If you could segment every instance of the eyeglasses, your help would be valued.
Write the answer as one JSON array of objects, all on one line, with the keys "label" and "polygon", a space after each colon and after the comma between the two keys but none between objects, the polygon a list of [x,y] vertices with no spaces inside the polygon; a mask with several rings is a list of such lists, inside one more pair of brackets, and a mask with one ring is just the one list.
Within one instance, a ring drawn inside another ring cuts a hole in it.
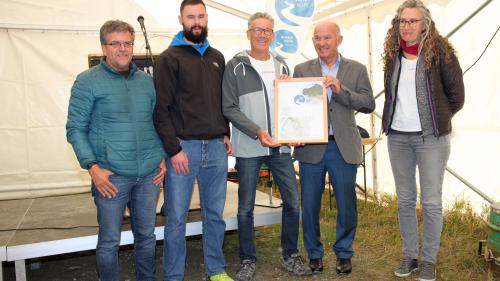
[{"label": "eyeglasses", "polygon": [[125,41],[122,42],[118,41],[111,41],[113,42],[103,44],[103,45],[107,45],[112,47],[116,49],[121,48],[119,47],[124,47],[126,49],[132,48],[134,44],[133,42]]},{"label": "eyeglasses", "polygon": [[403,27],[407,25],[411,27],[415,27],[417,22],[422,21],[422,19],[416,20],[418,19],[409,19],[411,20],[400,19],[399,22],[400,27]]},{"label": "eyeglasses", "polygon": [[269,28],[264,29],[260,28],[253,28],[248,30],[257,34],[257,35],[261,35],[263,34],[267,36],[269,36],[273,33],[273,29],[267,29]]}]

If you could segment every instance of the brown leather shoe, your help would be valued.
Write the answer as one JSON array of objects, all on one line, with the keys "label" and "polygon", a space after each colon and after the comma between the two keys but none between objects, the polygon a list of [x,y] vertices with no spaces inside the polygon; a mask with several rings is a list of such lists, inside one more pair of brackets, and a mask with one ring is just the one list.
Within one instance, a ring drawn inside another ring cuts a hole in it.
[{"label": "brown leather shoe", "polygon": [[352,270],[351,259],[346,259],[338,258],[336,264],[336,270],[338,275],[346,275],[350,274]]}]

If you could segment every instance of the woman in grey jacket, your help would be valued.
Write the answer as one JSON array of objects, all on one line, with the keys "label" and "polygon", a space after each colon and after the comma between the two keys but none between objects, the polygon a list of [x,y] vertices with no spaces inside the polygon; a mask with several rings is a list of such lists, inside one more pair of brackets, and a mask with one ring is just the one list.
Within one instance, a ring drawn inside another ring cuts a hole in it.
[{"label": "woman in grey jacket", "polygon": [[445,168],[450,152],[451,117],[462,108],[464,101],[464,88],[462,72],[453,48],[446,38],[439,35],[428,9],[418,0],[407,0],[399,6],[385,40],[383,57],[385,77],[385,99],[383,119],[383,130],[388,136],[388,149],[398,197],[398,211],[401,235],[403,242],[403,258],[401,264],[394,272],[397,277],[406,277],[418,269],[419,242],[416,209],[417,190],[415,173],[418,165],[419,173],[421,201],[423,213],[422,261],[418,280],[424,281],[435,280],[436,276],[435,266],[439,249],[442,226],[442,185]]}]

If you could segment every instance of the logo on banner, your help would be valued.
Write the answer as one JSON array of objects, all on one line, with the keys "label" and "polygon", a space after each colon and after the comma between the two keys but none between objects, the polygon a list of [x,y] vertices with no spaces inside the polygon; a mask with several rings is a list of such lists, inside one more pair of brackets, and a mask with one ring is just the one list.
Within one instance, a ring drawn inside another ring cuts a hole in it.
[{"label": "logo on banner", "polygon": [[312,16],[314,11],[314,0],[275,0],[275,7],[276,13],[281,20],[283,22],[291,26],[298,26],[304,19]]},{"label": "logo on banner", "polygon": [[272,51],[286,58],[291,54],[295,54],[298,50],[298,40],[294,33],[288,30],[282,30],[275,31],[275,38],[271,46]]}]

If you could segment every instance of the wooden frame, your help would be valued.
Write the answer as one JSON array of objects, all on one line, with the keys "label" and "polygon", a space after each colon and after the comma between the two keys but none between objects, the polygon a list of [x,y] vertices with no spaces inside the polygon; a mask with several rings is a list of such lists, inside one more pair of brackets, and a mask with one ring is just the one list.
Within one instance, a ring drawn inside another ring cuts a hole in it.
[{"label": "wooden frame", "polygon": [[323,77],[308,77],[306,78],[294,78],[279,80],[275,80],[275,93],[274,132],[274,138],[277,143],[328,143],[328,126],[327,99],[326,90],[323,83]]}]

